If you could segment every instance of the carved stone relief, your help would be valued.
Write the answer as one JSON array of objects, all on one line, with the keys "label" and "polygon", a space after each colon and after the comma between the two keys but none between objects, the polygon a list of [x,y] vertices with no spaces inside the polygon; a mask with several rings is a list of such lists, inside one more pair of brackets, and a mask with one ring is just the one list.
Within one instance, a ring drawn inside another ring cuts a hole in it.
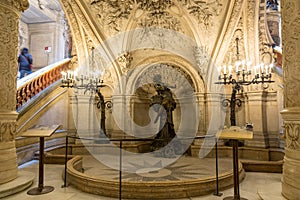
[{"label": "carved stone relief", "polygon": [[297,0],[293,0],[289,1],[281,1],[282,9],[282,24],[283,52],[285,52],[283,59],[284,69],[284,80],[286,88],[285,89],[285,107],[293,107],[300,106],[300,73],[299,69],[300,61],[300,47],[299,49],[300,41],[300,30],[299,26],[300,20],[300,15],[299,10],[300,2]]},{"label": "carved stone relief", "polygon": [[117,58],[117,61],[120,67],[123,74],[126,74],[130,69],[131,62],[133,58],[130,52],[125,52]]},{"label": "carved stone relief", "polygon": [[0,121],[0,142],[6,142],[13,141],[15,138],[16,129],[17,127],[16,122],[10,122]]},{"label": "carved stone relief", "polygon": [[284,134],[286,141],[286,147],[292,149],[300,149],[300,123],[298,122],[285,122],[284,129],[285,127],[285,136]]},{"label": "carved stone relief", "polygon": [[200,73],[203,76],[201,77],[205,77],[207,73],[208,66],[210,58],[209,59],[208,48],[206,46],[198,47],[200,46],[195,46],[194,49],[194,54],[196,61],[197,69],[199,69]]},{"label": "carved stone relief", "polygon": [[[18,27],[19,17],[16,13],[11,10],[2,7],[0,2],[0,16],[1,20],[0,25],[0,39],[1,49],[6,49],[0,55],[1,62],[0,65],[0,97],[1,95],[0,102],[0,110],[5,111],[12,111],[16,109],[16,80],[18,68],[17,58],[18,40]],[[17,2],[20,4],[13,3],[9,1],[7,2],[12,5],[21,7],[20,2]]]},{"label": "carved stone relief", "polygon": [[97,0],[84,0],[90,5],[92,10],[96,13],[98,23],[104,28],[110,30],[109,33],[112,34],[126,29],[125,27],[127,24],[130,17],[138,19],[137,24],[142,27],[156,27],[165,28],[177,31],[183,31],[181,27],[181,22],[176,16],[180,16],[181,10],[186,9],[188,13],[196,19],[198,23],[207,29],[212,26],[216,16],[219,16],[223,8],[223,5],[220,0],[199,1],[193,0],[137,0],[111,1],[107,0],[103,1]]},{"label": "carved stone relief", "polygon": [[219,16],[223,8],[223,3],[222,5],[221,0],[201,1],[193,0],[178,0],[181,2],[186,6],[189,13],[195,17],[198,21],[198,23],[202,25],[207,29],[212,26],[213,26],[214,21],[216,16]]}]

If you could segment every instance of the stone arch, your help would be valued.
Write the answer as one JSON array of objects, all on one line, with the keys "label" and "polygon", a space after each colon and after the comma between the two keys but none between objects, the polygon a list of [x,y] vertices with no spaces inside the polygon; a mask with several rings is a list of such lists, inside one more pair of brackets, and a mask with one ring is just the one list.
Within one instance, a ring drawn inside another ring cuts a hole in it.
[{"label": "stone arch", "polygon": [[[147,73],[147,70],[153,66],[157,68],[157,70],[162,69],[162,67],[156,67],[159,65],[163,65],[171,67],[176,70],[184,76],[190,83],[194,90],[194,93],[206,93],[206,85],[201,75],[195,68],[193,64],[185,59],[176,55],[172,55],[165,53],[160,53],[162,54],[149,56],[134,63],[133,64],[131,72],[129,72],[124,90],[126,94],[134,94],[135,87],[137,86],[137,82],[142,80],[138,77],[143,76],[143,73]],[[139,54],[139,52],[134,52],[135,55]],[[157,73],[169,73],[167,72],[161,72],[161,71]],[[148,79],[151,78],[149,74]]]}]

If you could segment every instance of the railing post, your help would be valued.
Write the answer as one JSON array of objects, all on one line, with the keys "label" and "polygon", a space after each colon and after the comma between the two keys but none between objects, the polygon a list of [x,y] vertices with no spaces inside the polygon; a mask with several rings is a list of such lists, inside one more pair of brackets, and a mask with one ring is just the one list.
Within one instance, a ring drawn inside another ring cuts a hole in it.
[{"label": "railing post", "polygon": [[66,140],[65,155],[65,161],[64,165],[65,163],[64,170],[64,185],[61,187],[67,187],[67,163],[68,157],[67,159],[68,155],[68,135],[66,135]]}]

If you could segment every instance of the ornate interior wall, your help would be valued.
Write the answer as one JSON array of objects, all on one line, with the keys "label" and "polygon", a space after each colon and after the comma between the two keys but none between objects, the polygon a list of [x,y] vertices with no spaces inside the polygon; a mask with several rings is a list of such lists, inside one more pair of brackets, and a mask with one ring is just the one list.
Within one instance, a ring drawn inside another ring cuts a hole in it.
[{"label": "ornate interior wall", "polygon": [[[205,134],[211,125],[213,107],[221,101],[223,97],[230,94],[230,86],[223,88],[214,84],[218,77],[217,66],[230,62],[236,62],[236,37],[240,38],[240,59],[252,60],[254,65],[262,62],[273,63],[273,51],[271,47],[272,38],[266,25],[266,5],[264,1],[252,0],[248,1],[240,0],[229,1],[223,0],[196,1],[192,0],[144,1],[127,0],[123,1],[75,0],[60,0],[69,23],[74,41],[73,46],[73,66],[84,70],[88,67],[93,48],[97,50],[101,64],[105,71],[104,79],[106,85],[112,88],[115,101],[119,94],[125,95],[128,99],[132,98],[141,103],[141,98],[136,99],[136,92],[129,88],[135,86],[135,82],[142,73],[150,65],[164,64],[168,66],[175,66],[188,76],[201,110],[198,134]],[[279,131],[279,116],[273,114],[279,112],[277,93],[278,88],[276,84],[271,85],[266,89],[257,84],[245,87],[242,97],[243,107],[238,113],[238,126],[244,126],[246,122],[252,122],[255,127],[255,133],[254,140],[248,142],[246,145],[260,147],[278,147],[280,138]],[[128,110],[137,118],[144,115],[138,113],[137,104]],[[218,112],[225,114],[228,122],[228,110],[219,108]],[[151,90],[145,97],[144,105],[142,110],[146,110],[147,100]],[[130,124],[129,120],[125,116],[121,119],[124,124]],[[154,73],[164,73],[169,70],[157,69]],[[172,79],[171,74],[167,73],[165,80]],[[148,119],[132,119],[144,123]],[[174,123],[180,123],[179,119]],[[129,100],[132,105],[134,101]]]}]

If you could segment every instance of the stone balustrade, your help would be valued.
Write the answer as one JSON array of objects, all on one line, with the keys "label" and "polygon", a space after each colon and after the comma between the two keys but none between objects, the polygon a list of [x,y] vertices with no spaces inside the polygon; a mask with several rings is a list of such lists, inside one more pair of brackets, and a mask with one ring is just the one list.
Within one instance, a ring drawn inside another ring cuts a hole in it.
[{"label": "stone balustrade", "polygon": [[37,71],[17,81],[17,97],[16,108],[17,110],[28,101],[33,97],[39,93],[53,83],[57,81],[61,78],[61,72],[67,70],[69,67],[70,59],[65,59],[61,61],[48,66]]}]

